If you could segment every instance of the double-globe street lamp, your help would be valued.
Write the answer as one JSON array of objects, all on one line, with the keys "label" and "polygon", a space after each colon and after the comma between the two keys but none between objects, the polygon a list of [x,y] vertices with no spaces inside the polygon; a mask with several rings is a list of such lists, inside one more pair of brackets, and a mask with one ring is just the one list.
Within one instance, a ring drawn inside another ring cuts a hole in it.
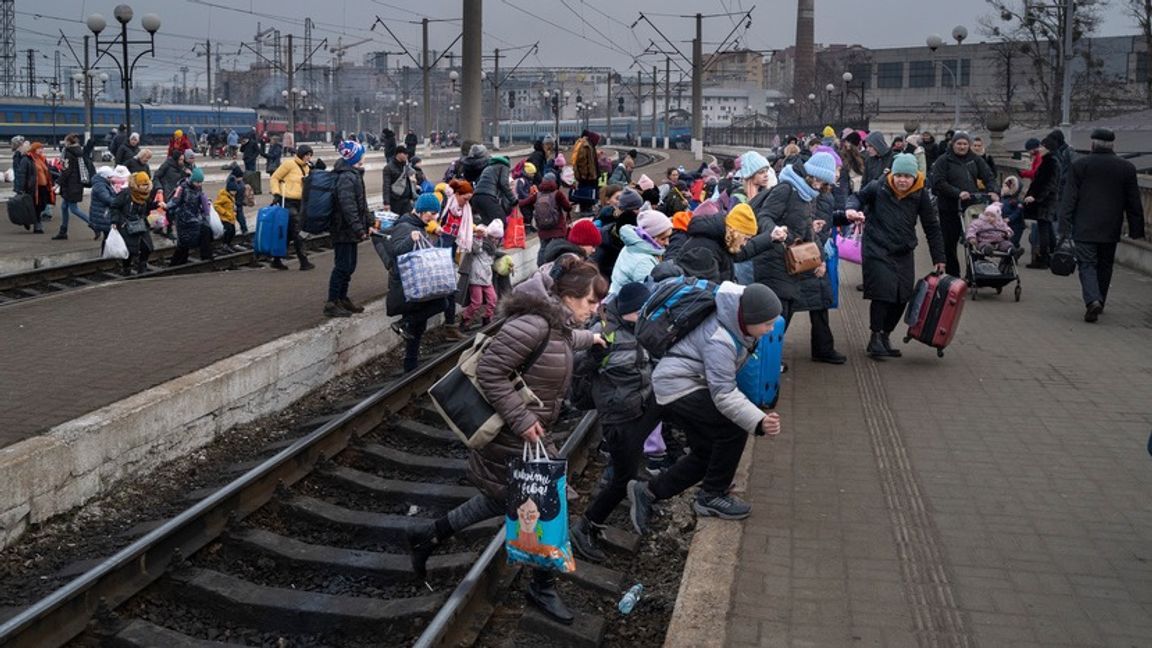
[{"label": "double-globe street lamp", "polygon": [[229,100],[217,97],[210,102],[216,114],[216,121],[217,131],[221,130],[221,114],[229,105]]},{"label": "double-globe street lamp", "polygon": [[[962,73],[960,75],[961,59],[958,52],[954,69],[945,64],[941,66],[944,70],[948,71],[951,77],[955,91],[955,109],[953,129],[959,129],[960,122],[961,89],[960,80]],[[943,40],[938,34],[931,34],[926,39],[926,44],[933,54],[943,45]],[[968,30],[963,26],[956,26],[952,31],[952,36],[956,41],[958,46],[962,45],[963,41],[968,37]]]},{"label": "double-globe street lamp", "polygon": [[[150,54],[155,58],[155,35],[161,24],[159,16],[153,13],[145,14],[141,20],[141,25],[149,34],[148,40],[129,40],[128,35],[128,24],[133,18],[133,10],[128,4],[122,4],[115,7],[113,14],[122,29],[119,37],[110,41],[106,40],[102,41],[100,36],[108,24],[106,20],[101,14],[91,14],[86,21],[86,25],[95,36],[95,46],[98,56],[109,56],[117,65],[121,73],[122,86],[124,90],[124,122],[127,132],[131,132],[131,93],[132,73],[137,63],[143,55]],[[147,45],[148,47],[133,58],[129,56],[129,45]],[[121,59],[117,60],[116,56],[112,51],[117,39],[121,44]]]},{"label": "double-globe street lamp", "polygon": [[281,91],[281,95],[287,103],[289,120],[288,129],[289,135],[285,137],[284,146],[295,146],[296,116],[297,97],[301,101],[305,101],[308,95],[308,91],[297,87],[293,87]]}]

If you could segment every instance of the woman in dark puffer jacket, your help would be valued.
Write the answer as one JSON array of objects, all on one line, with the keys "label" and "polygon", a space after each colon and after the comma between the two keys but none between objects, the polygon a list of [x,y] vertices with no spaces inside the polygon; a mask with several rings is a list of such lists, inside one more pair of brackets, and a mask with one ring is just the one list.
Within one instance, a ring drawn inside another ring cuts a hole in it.
[{"label": "woman in dark puffer jacket", "polygon": [[[506,319],[479,362],[477,373],[480,389],[506,424],[491,443],[469,453],[469,478],[482,492],[434,522],[412,528],[409,534],[413,568],[419,578],[425,578],[426,562],[434,550],[456,533],[472,524],[505,514],[508,460],[521,456],[524,444],[543,440],[551,457],[557,454],[548,429],[556,422],[571,379],[574,353],[604,341],[584,328],[607,293],[607,284],[594,265],[569,255],[558,260],[547,273],[537,272],[501,303],[501,315]],[[529,601],[560,623],[572,623],[573,617],[555,588],[556,572],[535,569],[527,594]],[[540,404],[525,404],[509,379],[542,347],[537,359],[521,375],[538,399]]]}]

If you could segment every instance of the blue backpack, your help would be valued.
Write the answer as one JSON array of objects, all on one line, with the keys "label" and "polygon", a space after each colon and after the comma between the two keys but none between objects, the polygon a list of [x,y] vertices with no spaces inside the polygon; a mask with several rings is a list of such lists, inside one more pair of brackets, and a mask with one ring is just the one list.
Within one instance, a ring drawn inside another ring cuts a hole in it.
[{"label": "blue backpack", "polygon": [[636,338],[652,358],[660,359],[679,341],[717,310],[715,301],[719,285],[706,280],[687,277],[673,277],[659,282],[652,291],[651,295],[640,311],[635,330]]},{"label": "blue backpack", "polygon": [[304,231],[310,234],[321,234],[328,231],[334,210],[336,186],[338,177],[337,173],[326,170],[312,170],[304,180],[303,219],[301,227]]}]

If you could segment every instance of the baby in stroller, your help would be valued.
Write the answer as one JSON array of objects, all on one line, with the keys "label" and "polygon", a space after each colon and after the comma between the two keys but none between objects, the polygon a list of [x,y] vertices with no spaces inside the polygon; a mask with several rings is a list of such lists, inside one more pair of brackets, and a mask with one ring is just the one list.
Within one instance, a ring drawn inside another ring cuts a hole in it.
[{"label": "baby in stroller", "polygon": [[1017,259],[1021,256],[1023,249],[1012,244],[1013,231],[1003,217],[1001,203],[993,203],[986,207],[981,215],[969,224],[966,234],[966,240],[973,251],[984,256],[990,256],[1011,255]]}]

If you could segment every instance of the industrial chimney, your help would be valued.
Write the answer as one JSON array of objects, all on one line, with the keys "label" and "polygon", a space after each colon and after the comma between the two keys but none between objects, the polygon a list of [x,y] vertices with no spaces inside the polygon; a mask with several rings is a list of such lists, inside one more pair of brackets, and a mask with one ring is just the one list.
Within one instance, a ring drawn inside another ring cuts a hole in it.
[{"label": "industrial chimney", "polygon": [[814,0],[797,0],[798,8],[795,47],[795,59],[793,69],[793,96],[798,100],[808,94],[814,86],[815,66],[814,23]]}]

